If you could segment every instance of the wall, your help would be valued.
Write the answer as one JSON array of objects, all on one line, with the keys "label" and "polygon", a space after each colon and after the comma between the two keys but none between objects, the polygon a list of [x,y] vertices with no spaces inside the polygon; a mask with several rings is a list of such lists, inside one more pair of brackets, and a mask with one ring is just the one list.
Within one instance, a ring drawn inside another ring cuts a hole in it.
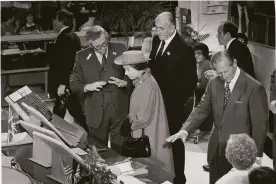
[{"label": "wall", "polygon": [[[209,49],[214,52],[224,49],[223,46],[220,46],[216,37],[218,25],[219,25],[221,21],[226,21],[228,14],[222,14],[206,15],[202,14],[204,13],[206,1],[179,1],[179,8],[186,8],[191,9],[192,17],[192,25],[191,25],[194,29],[198,31],[206,24],[205,28],[199,33],[210,33],[211,35],[204,43],[208,45]],[[257,79],[257,80],[261,82],[265,88],[268,95],[269,100],[269,92],[270,76],[276,65],[275,56],[275,48],[267,47],[259,44],[253,43],[249,43],[248,46],[250,50],[253,55],[253,62]]]}]

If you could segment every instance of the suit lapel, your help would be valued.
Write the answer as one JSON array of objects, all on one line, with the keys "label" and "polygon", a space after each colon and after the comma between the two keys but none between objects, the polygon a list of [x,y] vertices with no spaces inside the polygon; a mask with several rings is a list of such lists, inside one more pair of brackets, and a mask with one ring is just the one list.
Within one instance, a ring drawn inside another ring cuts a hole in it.
[{"label": "suit lapel", "polygon": [[231,96],[230,96],[227,104],[224,111],[222,119],[221,124],[223,124],[225,120],[228,116],[236,103],[239,98],[244,91],[244,74],[241,69],[240,75],[237,80],[232,92]]},{"label": "suit lapel", "polygon": [[217,105],[217,111],[219,119],[220,121],[222,118],[223,114],[224,98],[224,82],[222,80],[218,79],[218,83],[217,81],[216,86],[215,94],[216,92],[215,96],[218,98],[216,98],[217,102],[216,101]]},{"label": "suit lapel", "polygon": [[[89,51],[86,58],[87,62],[86,63],[87,66],[86,67],[91,69],[94,70],[96,71],[91,71],[91,73],[95,73],[99,74],[99,67],[101,67],[101,64],[100,64],[98,59],[93,48],[89,47]],[[99,75],[97,75],[98,79],[96,80],[99,80]]]}]

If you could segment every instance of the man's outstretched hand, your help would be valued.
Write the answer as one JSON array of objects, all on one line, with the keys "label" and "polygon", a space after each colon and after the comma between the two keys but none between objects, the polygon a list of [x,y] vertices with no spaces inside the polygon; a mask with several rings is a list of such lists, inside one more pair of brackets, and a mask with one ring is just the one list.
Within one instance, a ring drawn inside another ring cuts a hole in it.
[{"label": "man's outstretched hand", "polygon": [[188,133],[184,130],[180,130],[179,132],[173,135],[172,135],[165,140],[168,142],[172,142],[172,143],[176,141],[176,140],[180,138],[183,142],[184,144],[188,136]]}]

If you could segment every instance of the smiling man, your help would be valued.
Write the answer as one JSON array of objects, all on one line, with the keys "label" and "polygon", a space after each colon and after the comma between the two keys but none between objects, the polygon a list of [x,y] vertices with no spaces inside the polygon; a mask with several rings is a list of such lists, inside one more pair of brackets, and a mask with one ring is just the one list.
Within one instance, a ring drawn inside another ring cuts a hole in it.
[{"label": "smiling man", "polygon": [[168,138],[167,141],[172,142],[180,138],[184,143],[189,134],[203,123],[206,118],[211,114],[212,114],[214,121],[208,146],[207,159],[208,163],[210,166],[210,184],[215,184],[218,179],[230,171],[232,167],[225,157],[225,150],[227,142],[231,134],[245,133],[254,139],[254,140],[258,149],[257,155],[259,164],[262,156],[267,132],[268,116],[267,96],[264,87],[257,81],[250,76],[237,66],[237,61],[229,54],[227,50],[217,52],[213,56],[211,62],[218,75],[212,78],[208,84],[207,88],[198,106],[194,108],[191,114],[178,133]]},{"label": "smiling man", "polygon": [[[149,62],[149,66],[152,70],[152,74],[156,80],[161,90],[164,100],[170,133],[171,136],[176,133],[181,128],[182,124],[187,118],[190,112],[190,111],[187,107],[187,102],[190,97],[193,96],[193,91],[195,90],[197,82],[196,61],[192,47],[185,42],[176,31],[175,21],[172,14],[169,12],[163,12],[156,17],[155,21],[156,33],[159,38],[159,40],[153,42],[152,49],[150,55],[151,61]],[[184,173],[185,158],[184,149],[184,144],[179,140],[172,144],[175,173],[174,184],[184,184],[186,180]]]},{"label": "smiling man", "polygon": [[120,153],[120,147],[123,140],[119,133],[121,124],[121,122],[127,117],[129,100],[126,88],[128,83],[124,79],[124,70],[122,66],[116,65],[114,63],[114,59],[125,51],[126,51],[125,45],[118,43],[111,43],[107,41],[109,36],[107,33],[101,26],[94,26],[86,32],[86,39],[90,42],[90,47],[87,48],[78,52],[76,56],[75,63],[72,74],[70,78],[70,85],[73,92],[78,96],[81,101],[84,101],[83,108],[85,109],[86,121],[89,130],[89,134],[96,138],[98,140],[107,145],[109,134],[111,139],[111,147]]}]

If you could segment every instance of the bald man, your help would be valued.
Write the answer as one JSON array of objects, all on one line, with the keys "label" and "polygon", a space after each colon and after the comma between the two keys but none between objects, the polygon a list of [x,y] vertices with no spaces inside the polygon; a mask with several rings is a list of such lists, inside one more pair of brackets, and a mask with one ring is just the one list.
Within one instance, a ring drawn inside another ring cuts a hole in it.
[{"label": "bald man", "polygon": [[[196,64],[195,58],[192,47],[185,43],[176,31],[175,22],[173,16],[170,12],[163,12],[157,16],[155,20],[156,32],[159,40],[153,43],[150,55],[151,60],[149,65],[152,71],[152,74],[158,83],[164,99],[170,132],[171,135],[175,134],[182,127],[182,123],[185,122],[191,110],[190,111],[187,105],[187,100],[193,95],[193,91],[195,90],[197,81]],[[177,140],[172,145],[175,173],[174,184],[184,184],[186,180],[184,173],[185,157],[184,146],[181,140]]]}]

